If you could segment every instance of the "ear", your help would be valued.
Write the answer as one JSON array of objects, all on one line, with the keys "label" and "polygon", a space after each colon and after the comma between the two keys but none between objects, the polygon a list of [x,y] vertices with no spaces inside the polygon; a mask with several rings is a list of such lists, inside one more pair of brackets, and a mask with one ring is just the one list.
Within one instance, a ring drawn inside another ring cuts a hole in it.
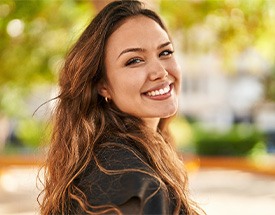
[{"label": "ear", "polygon": [[99,82],[97,88],[98,93],[105,98],[108,97],[106,98],[111,98],[111,96],[109,92],[109,89],[106,82],[102,80],[102,81]]}]

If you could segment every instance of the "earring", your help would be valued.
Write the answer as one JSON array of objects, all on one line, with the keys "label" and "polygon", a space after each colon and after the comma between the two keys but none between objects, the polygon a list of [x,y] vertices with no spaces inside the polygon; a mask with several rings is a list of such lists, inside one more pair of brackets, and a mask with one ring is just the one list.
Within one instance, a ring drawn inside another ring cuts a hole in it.
[{"label": "earring", "polygon": [[109,102],[109,98],[107,97],[105,97],[105,101],[108,103]]}]

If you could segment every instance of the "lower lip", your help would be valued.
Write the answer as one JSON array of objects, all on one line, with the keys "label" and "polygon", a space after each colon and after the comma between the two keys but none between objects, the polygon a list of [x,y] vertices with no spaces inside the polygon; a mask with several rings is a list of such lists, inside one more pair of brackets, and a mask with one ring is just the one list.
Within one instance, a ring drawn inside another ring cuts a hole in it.
[{"label": "lower lip", "polygon": [[150,99],[155,100],[164,100],[170,97],[171,95],[171,91],[173,90],[173,86],[171,83],[169,92],[166,93],[162,95],[150,96],[149,96],[145,94],[142,94],[145,96]]}]

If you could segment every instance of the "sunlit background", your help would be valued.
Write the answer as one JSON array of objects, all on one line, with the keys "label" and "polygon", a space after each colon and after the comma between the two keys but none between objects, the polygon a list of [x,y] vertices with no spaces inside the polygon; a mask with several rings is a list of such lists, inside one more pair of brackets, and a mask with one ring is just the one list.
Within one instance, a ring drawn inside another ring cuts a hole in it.
[{"label": "sunlit background", "polygon": [[[175,137],[177,148],[182,155],[190,175],[190,184],[195,196],[209,214],[217,215],[238,214],[275,214],[275,58],[275,0],[227,0],[223,1],[199,0],[146,0],[146,4],[161,14],[172,36],[176,51],[176,56],[181,66],[183,79],[179,111],[171,126],[171,130]],[[36,197],[39,192],[36,186],[36,175],[48,143],[51,125],[49,118],[54,103],[48,101],[57,94],[57,82],[59,69],[63,62],[65,54],[95,14],[109,1],[89,0],[84,1],[68,0],[0,0],[0,214],[38,214],[37,209]]]}]

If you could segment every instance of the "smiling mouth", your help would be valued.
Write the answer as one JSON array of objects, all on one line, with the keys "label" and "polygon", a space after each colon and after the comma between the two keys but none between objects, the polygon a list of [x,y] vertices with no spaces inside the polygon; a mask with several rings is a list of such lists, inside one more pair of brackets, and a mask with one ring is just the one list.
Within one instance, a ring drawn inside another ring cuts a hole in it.
[{"label": "smiling mouth", "polygon": [[164,95],[169,93],[171,89],[170,85],[166,86],[165,88],[163,88],[156,90],[146,92],[145,94],[150,97],[159,96]]}]

